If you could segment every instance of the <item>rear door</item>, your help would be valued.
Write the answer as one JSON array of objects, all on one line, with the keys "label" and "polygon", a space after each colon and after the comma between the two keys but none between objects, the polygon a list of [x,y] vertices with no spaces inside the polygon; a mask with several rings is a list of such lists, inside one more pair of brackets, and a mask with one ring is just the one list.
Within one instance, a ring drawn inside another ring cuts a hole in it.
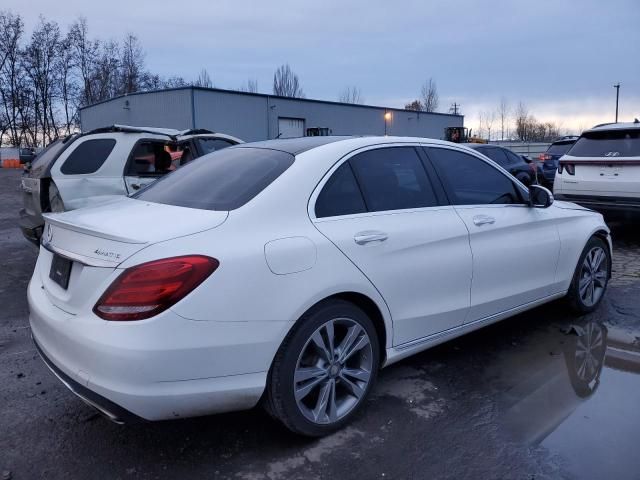
[{"label": "rear door", "polygon": [[398,345],[462,325],[468,312],[472,264],[467,229],[453,207],[444,203],[426,170],[416,146],[386,146],[371,148],[357,153],[336,166],[319,187],[311,202],[315,207],[311,214],[315,226],[355,264],[379,291],[390,309],[394,326],[393,344]]},{"label": "rear door", "polygon": [[468,321],[482,319],[543,298],[556,292],[552,292],[560,246],[559,235],[553,209],[530,208],[525,202],[526,193],[509,176],[481,158],[456,149],[433,146],[427,149],[429,158],[436,168],[451,201],[468,229],[473,260],[473,280],[471,290],[471,305]]}]

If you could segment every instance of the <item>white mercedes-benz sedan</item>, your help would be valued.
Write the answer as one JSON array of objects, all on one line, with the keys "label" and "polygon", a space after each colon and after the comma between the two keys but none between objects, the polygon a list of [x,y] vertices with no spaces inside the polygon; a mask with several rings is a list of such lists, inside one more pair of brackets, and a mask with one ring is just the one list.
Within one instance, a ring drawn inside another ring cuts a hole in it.
[{"label": "white mercedes-benz sedan", "polygon": [[382,137],[311,137],[236,145],[195,160],[133,195],[113,203],[47,216],[40,252],[28,292],[32,336],[45,363],[72,391],[116,422],[132,419],[161,420],[251,408],[260,402],[292,431],[317,437],[339,429],[355,415],[372,389],[379,369],[417,352],[562,296],[581,314],[595,309],[603,298],[611,272],[611,240],[602,215],[570,203],[554,201],[549,191],[536,185],[528,189],[486,157],[459,145],[430,139]]}]

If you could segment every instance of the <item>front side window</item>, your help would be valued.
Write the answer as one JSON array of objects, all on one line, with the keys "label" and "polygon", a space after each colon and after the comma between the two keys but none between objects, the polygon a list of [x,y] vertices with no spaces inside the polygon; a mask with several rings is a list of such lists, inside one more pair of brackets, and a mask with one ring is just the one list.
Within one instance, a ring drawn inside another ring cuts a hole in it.
[{"label": "front side window", "polygon": [[89,174],[94,173],[102,166],[113,149],[116,143],[116,139],[90,139],[79,144],[71,153],[60,168],[61,173],[68,175],[81,174]]},{"label": "front side window", "polygon": [[637,129],[598,131],[584,133],[567,153],[568,155],[576,157],[609,157],[607,158],[640,156],[640,128]]},{"label": "front side window", "polygon": [[356,155],[349,160],[353,169],[363,194],[367,209],[370,212],[428,207],[439,205],[421,160],[413,147],[393,147],[370,150]]},{"label": "front side window", "polygon": [[495,204],[516,204],[523,203],[522,196],[512,181],[499,170],[479,158],[460,151],[440,148],[428,148],[428,154],[444,183],[451,202],[456,205]]},{"label": "front side window", "polygon": [[294,163],[294,156],[288,153],[269,149],[243,147],[241,148],[225,149],[198,158],[160,179],[133,196],[138,199],[151,202],[198,209],[226,211],[236,209],[247,203],[266,188],[288,168]]},{"label": "front side window", "polygon": [[366,207],[363,198],[349,162],[345,162],[334,172],[323,188],[316,201],[315,208],[315,215],[319,218],[360,213],[366,212]]}]

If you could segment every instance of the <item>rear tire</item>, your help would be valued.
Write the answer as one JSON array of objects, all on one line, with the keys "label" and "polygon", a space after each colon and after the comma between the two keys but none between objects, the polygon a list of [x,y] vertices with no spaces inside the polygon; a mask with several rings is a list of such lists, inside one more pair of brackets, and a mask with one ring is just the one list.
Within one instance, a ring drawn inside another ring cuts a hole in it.
[{"label": "rear tire", "polygon": [[611,255],[608,244],[601,238],[593,236],[588,241],[579,259],[567,296],[570,307],[579,314],[584,314],[592,312],[599,306],[606,291],[611,271]]},{"label": "rear tire", "polygon": [[345,300],[331,300],[318,305],[302,317],[284,341],[276,355],[268,377],[265,401],[267,411],[295,433],[314,437],[327,435],[345,426],[361,408],[376,381],[380,355],[377,333],[371,320],[360,308]]}]

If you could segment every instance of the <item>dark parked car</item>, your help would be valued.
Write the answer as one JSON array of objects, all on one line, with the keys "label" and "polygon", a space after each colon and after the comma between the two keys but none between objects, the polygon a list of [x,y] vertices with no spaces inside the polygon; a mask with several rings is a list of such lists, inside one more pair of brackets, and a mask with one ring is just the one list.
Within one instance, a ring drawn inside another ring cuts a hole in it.
[{"label": "dark parked car", "polygon": [[579,137],[577,136],[565,136],[555,141],[548,147],[547,151],[541,154],[538,158],[541,164],[544,177],[544,182],[552,187],[559,164],[559,160],[571,147],[575,143]]},{"label": "dark parked car", "polygon": [[29,148],[20,148],[19,151],[19,159],[21,164],[25,164],[31,162],[35,157],[35,153],[33,149]]},{"label": "dark parked car", "polygon": [[532,163],[526,162],[524,157],[513,152],[507,148],[496,145],[468,143],[464,145],[471,148],[488,157],[510,173],[522,183],[527,186],[536,183],[536,166]]}]

